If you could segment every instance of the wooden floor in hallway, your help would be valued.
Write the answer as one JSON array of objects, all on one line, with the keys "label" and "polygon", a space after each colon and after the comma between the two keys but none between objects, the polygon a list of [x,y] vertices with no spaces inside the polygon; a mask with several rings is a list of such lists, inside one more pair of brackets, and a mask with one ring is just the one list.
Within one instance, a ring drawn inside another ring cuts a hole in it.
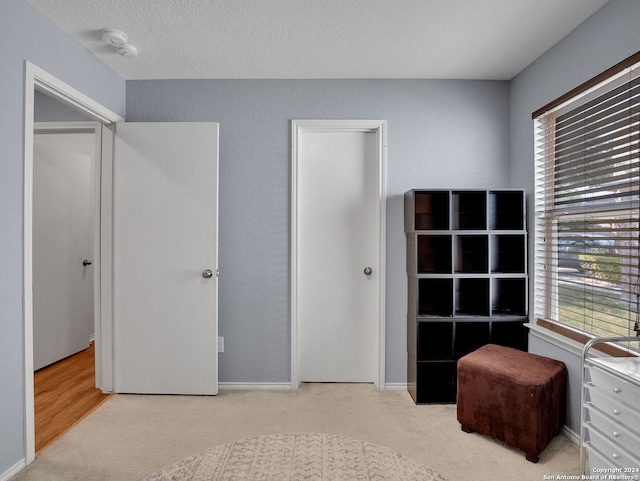
[{"label": "wooden floor in hallway", "polygon": [[95,389],[95,347],[93,341],[88,348],[78,353],[35,372],[34,377],[35,437],[35,444],[36,456],[112,396],[111,394],[103,394],[100,389]]}]

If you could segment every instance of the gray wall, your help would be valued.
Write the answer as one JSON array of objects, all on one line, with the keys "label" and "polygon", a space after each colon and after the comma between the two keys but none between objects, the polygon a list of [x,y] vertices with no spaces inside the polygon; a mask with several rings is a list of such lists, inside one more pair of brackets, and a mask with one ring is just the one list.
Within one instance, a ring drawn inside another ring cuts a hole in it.
[{"label": "gray wall", "polygon": [[127,121],[220,121],[220,268],[219,319],[220,335],[225,337],[225,352],[220,355],[220,381],[225,382],[287,382],[290,378],[290,119],[384,119],[388,121],[388,149],[386,349],[387,383],[406,383],[406,281],[405,240],[403,230],[403,193],[412,188],[484,188],[509,186],[509,87],[507,82],[430,80],[159,80],[127,82]]},{"label": "gray wall", "polygon": [[24,405],[22,277],[23,163],[23,140],[24,58],[29,60],[122,116],[125,111],[125,81],[23,0],[1,0],[0,6],[0,117],[0,258],[0,475],[24,458]]},{"label": "gray wall", "polygon": [[[529,205],[533,205],[534,173],[534,134],[531,114],[544,105],[640,50],[640,2],[636,0],[611,0],[606,5],[538,59],[511,81],[511,165],[513,187],[526,188],[529,193]],[[575,432],[579,432],[580,369],[574,354],[541,340],[534,340],[530,346],[530,351],[564,360],[569,367],[570,395],[568,426]],[[533,215],[530,211],[529,225],[533,226]]]},{"label": "gray wall", "polygon": [[36,90],[34,98],[34,121],[39,122],[67,122],[88,121],[93,120],[82,113]]}]

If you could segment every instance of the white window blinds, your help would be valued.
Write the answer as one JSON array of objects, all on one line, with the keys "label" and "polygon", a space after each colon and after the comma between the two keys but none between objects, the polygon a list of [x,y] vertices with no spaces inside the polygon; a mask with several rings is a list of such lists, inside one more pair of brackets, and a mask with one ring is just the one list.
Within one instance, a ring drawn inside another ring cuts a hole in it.
[{"label": "white window blinds", "polygon": [[637,264],[640,257],[639,226],[640,198],[640,63],[635,63],[556,105],[534,115],[536,134],[536,168],[535,317],[562,323],[589,334],[600,336],[634,336],[638,328],[640,300],[640,272]]}]

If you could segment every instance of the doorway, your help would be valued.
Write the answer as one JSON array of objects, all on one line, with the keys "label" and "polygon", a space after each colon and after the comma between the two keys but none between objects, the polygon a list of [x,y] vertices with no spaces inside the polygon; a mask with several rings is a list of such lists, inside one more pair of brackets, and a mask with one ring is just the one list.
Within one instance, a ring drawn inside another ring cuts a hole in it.
[{"label": "doorway", "polygon": [[297,388],[301,382],[373,382],[378,389],[384,389],[385,331],[384,313],[385,287],[385,121],[358,121],[302,120],[292,122],[292,388]]},{"label": "doorway", "polygon": [[[33,287],[33,193],[34,182],[33,161],[34,149],[34,104],[35,92],[39,91],[96,121],[103,135],[111,132],[103,126],[113,124],[124,119],[68,85],[29,62],[25,60],[24,133],[24,199],[23,268],[24,336],[25,464],[30,464],[35,458],[34,374],[34,345],[33,318],[34,310]],[[100,156],[106,160],[101,167],[101,186],[100,190],[102,197],[99,240],[101,262],[94,262],[94,270],[98,270],[93,279],[99,279],[94,292],[100,292],[94,299],[96,304],[95,311],[101,313],[96,319],[96,361],[99,366],[96,376],[100,383],[103,371],[109,375],[104,377],[103,390],[110,390],[108,383],[110,376],[110,336],[102,336],[111,326],[101,324],[100,319],[110,308],[109,303],[99,302],[104,298],[111,298],[104,293],[110,288],[111,243],[110,238],[110,187],[111,149],[109,139],[105,139]]]},{"label": "doorway", "polygon": [[[99,175],[101,144],[101,130],[98,122],[84,120],[75,122],[36,122],[34,130],[33,165],[33,330],[35,441],[36,455],[109,397],[96,388],[95,328],[99,304],[94,301],[99,281],[94,274],[99,273],[98,238],[99,232]],[[35,118],[62,119],[77,116],[74,112],[43,95],[37,95]]]}]

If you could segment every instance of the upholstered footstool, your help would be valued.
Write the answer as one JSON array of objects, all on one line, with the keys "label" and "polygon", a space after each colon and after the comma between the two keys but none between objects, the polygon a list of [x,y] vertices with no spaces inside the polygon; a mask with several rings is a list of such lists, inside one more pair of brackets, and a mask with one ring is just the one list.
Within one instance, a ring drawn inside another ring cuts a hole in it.
[{"label": "upholstered footstool", "polygon": [[459,359],[457,367],[457,418],[464,432],[476,432],[487,435],[524,451],[528,461],[537,462],[540,454],[548,444],[560,431],[565,419],[566,375],[566,366],[560,361],[502,346],[488,344]]}]

